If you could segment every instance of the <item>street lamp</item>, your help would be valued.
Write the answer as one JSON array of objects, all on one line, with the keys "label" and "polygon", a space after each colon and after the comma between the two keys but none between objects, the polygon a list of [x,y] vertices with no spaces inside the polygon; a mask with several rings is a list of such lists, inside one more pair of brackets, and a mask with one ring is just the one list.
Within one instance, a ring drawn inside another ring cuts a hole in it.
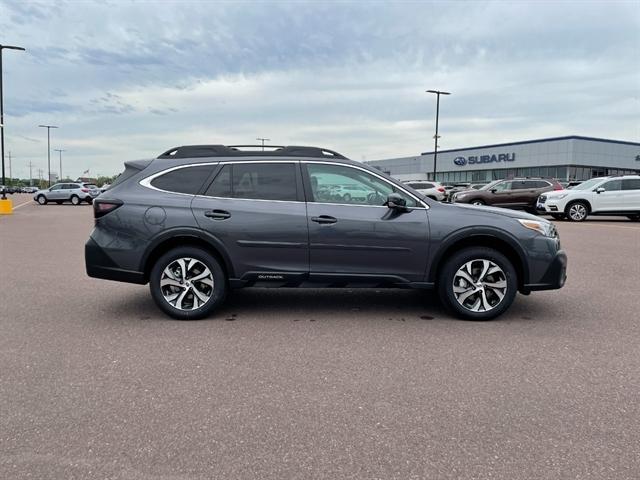
[{"label": "street lamp", "polygon": [[452,93],[443,91],[435,90],[427,90],[426,93],[432,93],[437,95],[436,121],[434,140],[435,144],[434,153],[433,180],[436,181],[437,160],[438,142],[439,137],[438,133],[439,113],[439,105],[440,95],[449,95]]},{"label": "street lamp", "polygon": [[[3,90],[2,57],[2,53],[4,49],[14,50],[25,51],[25,48],[20,47],[16,46],[4,45],[0,44],[0,144],[2,163],[2,185],[6,184],[5,183],[5,169],[4,146],[4,123],[3,100]],[[3,190],[2,198],[6,200],[6,197]]]},{"label": "street lamp", "polygon": [[266,141],[270,141],[270,139],[266,138],[261,138],[259,137],[255,139],[262,142],[262,151],[264,151],[265,140]]},{"label": "street lamp", "polygon": [[62,149],[53,149],[58,152],[59,152],[60,175],[60,180],[61,182],[63,178],[62,171],[62,152],[66,151]]},{"label": "street lamp", "polygon": [[40,125],[37,127],[46,128],[47,128],[48,150],[48,177],[47,186],[50,187],[51,185],[51,175],[50,154],[50,129],[53,128],[58,128],[57,126],[49,125]]}]

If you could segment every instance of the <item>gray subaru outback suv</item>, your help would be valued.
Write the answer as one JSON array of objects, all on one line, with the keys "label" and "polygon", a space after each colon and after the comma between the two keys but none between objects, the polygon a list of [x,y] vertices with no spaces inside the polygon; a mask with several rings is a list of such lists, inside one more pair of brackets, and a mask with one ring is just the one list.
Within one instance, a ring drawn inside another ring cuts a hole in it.
[{"label": "gray subaru outback suv", "polygon": [[151,160],[125,162],[126,169],[107,190],[94,201],[95,226],[85,247],[86,270],[91,277],[150,285],[151,295],[160,309],[176,319],[196,319],[206,317],[219,307],[231,287],[382,287],[436,289],[444,305],[459,317],[478,320],[494,319],[511,305],[518,291],[526,295],[532,291],[561,288],[565,281],[567,259],[552,223],[525,213],[488,207],[442,204],[431,200],[381,172],[324,148],[287,146],[265,152],[253,146],[200,145],[176,147]]}]

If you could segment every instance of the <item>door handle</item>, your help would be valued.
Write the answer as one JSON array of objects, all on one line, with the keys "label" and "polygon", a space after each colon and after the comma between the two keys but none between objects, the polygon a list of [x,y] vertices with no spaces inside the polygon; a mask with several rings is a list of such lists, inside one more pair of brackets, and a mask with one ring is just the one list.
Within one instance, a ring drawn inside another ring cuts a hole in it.
[{"label": "door handle", "polygon": [[222,210],[208,210],[204,212],[204,216],[211,218],[215,220],[222,220],[227,219],[231,217],[231,215],[229,212]]},{"label": "door handle", "polygon": [[335,224],[338,220],[334,217],[326,215],[319,215],[321,216],[311,218],[312,221],[321,224]]}]

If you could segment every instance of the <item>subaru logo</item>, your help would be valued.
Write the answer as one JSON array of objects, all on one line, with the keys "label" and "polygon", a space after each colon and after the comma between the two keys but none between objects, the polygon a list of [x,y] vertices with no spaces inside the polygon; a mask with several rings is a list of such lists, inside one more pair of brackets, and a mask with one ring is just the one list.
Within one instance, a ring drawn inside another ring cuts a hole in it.
[{"label": "subaru logo", "polygon": [[463,166],[467,164],[467,161],[465,157],[460,156],[458,157],[457,157],[453,160],[454,164],[458,165],[459,166]]}]

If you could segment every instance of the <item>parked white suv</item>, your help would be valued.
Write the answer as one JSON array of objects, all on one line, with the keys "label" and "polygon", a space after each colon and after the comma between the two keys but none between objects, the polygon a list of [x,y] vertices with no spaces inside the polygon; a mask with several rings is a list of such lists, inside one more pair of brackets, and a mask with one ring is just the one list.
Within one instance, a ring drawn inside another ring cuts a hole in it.
[{"label": "parked white suv", "polygon": [[440,201],[444,200],[446,195],[446,191],[443,185],[437,182],[425,181],[407,181],[406,184],[423,195],[434,200]]},{"label": "parked white suv", "polygon": [[41,205],[45,205],[49,202],[53,202],[60,204],[66,201],[70,201],[73,205],[78,205],[82,202],[92,203],[93,199],[101,193],[97,186],[93,184],[77,182],[71,183],[59,183],[54,185],[47,189],[39,190],[35,193],[33,198]]},{"label": "parked white suv", "polygon": [[537,210],[549,214],[557,219],[567,218],[572,221],[583,221],[590,215],[617,215],[625,216],[634,221],[640,221],[640,175],[626,175],[622,176],[599,177],[586,181],[568,190],[564,190],[548,192],[539,196],[537,204]]}]

